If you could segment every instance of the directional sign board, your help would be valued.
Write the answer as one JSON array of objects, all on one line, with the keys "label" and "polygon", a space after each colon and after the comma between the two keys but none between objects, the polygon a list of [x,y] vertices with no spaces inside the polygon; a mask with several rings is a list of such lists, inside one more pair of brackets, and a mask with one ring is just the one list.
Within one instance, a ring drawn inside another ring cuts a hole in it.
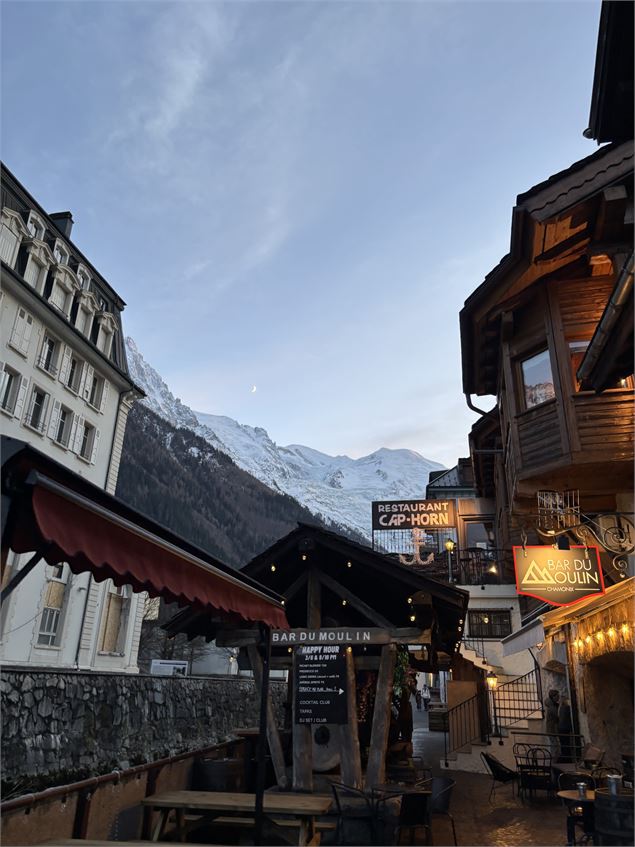
[{"label": "directional sign board", "polygon": [[294,655],[295,724],[347,724],[346,671],[345,647],[340,645],[309,645],[296,647]]}]

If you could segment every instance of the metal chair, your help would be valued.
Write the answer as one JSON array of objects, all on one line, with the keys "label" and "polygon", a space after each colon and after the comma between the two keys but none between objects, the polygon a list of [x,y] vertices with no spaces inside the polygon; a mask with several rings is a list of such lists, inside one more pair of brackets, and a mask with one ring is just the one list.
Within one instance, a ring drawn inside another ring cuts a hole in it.
[{"label": "metal chair", "polygon": [[351,833],[354,824],[367,824],[372,844],[376,843],[376,812],[368,795],[361,790],[349,785],[332,782],[331,786],[337,811],[337,826],[335,836],[335,843],[343,845],[359,843],[364,844],[368,841],[346,840],[346,835]]},{"label": "metal chair", "polygon": [[518,764],[519,780],[519,794],[523,801],[526,792],[532,800],[535,790],[545,790],[550,795],[553,791],[552,764],[552,755],[546,748],[536,747],[530,749],[526,756],[517,756],[516,760]]},{"label": "metal chair", "polygon": [[454,779],[445,777],[434,777],[431,781],[431,789],[432,793],[429,804],[431,820],[436,815],[442,815],[448,817],[451,823],[455,847],[458,843],[456,833],[454,819],[449,810],[451,799],[453,789],[456,783]]},{"label": "metal chair", "polygon": [[512,783],[512,797],[514,794],[514,784],[519,778],[519,774],[499,761],[497,757],[489,753],[481,752],[480,756],[484,763],[487,770],[492,777],[492,784],[489,796],[487,801],[491,802],[492,793],[495,793],[497,783],[506,784]]},{"label": "metal chair", "polygon": [[[567,826],[567,844],[576,846],[576,826],[582,830],[582,842],[587,843],[593,836],[595,827],[594,822],[594,809],[592,803],[577,803],[573,801],[565,801],[568,807]],[[578,784],[583,783],[590,789],[594,790],[596,786],[596,780],[587,774],[579,773],[562,773],[558,779],[558,791],[577,790]]]},{"label": "metal chair", "polygon": [[[405,832],[409,834],[408,844],[421,844],[417,836],[419,832],[423,830],[425,844],[429,844],[431,840],[430,815],[430,807],[431,795],[427,792],[418,793],[406,790],[403,794],[394,796],[401,796],[401,803],[395,836],[397,845],[403,844],[402,835]],[[421,787],[426,787],[427,782]]]}]

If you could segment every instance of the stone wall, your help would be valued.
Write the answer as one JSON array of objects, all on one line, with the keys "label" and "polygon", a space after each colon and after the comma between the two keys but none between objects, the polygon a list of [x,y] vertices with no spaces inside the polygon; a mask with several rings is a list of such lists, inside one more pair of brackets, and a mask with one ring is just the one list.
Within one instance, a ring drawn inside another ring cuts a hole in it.
[{"label": "stone wall", "polygon": [[[4,668],[0,685],[2,724],[2,768],[4,781],[27,776],[64,774],[65,778],[102,773],[115,767],[122,768],[210,745],[224,740],[234,728],[257,725],[259,718],[259,698],[252,679],[233,677],[193,677],[185,678],[97,673],[20,670]],[[272,680],[270,688],[276,714],[282,724],[286,685]]]}]

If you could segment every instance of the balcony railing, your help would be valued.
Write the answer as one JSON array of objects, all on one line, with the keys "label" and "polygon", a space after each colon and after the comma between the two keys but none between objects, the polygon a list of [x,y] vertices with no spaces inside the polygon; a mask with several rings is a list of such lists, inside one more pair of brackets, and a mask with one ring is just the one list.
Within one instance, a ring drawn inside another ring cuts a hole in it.
[{"label": "balcony railing", "polygon": [[487,585],[510,584],[514,582],[513,568],[509,552],[495,549],[468,548],[460,552],[455,581],[460,585]]}]

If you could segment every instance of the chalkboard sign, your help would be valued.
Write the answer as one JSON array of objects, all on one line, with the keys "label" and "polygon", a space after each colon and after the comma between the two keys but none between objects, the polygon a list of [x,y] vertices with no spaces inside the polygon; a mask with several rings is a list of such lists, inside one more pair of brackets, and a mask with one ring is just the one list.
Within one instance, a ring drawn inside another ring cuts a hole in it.
[{"label": "chalkboard sign", "polygon": [[295,724],[347,724],[346,670],[345,647],[338,645],[308,645],[295,648],[294,658]]}]

